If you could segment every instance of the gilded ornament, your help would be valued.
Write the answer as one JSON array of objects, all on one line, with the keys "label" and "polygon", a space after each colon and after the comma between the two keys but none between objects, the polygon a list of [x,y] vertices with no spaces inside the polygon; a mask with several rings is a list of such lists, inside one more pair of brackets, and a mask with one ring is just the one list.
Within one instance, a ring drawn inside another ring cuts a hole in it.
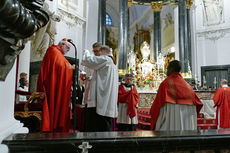
[{"label": "gilded ornament", "polygon": [[195,0],[187,0],[186,3],[186,8],[189,9],[190,9],[190,8],[192,5],[194,1]]},{"label": "gilded ornament", "polygon": [[118,71],[119,75],[125,75],[126,74],[126,70],[124,69],[119,69]]},{"label": "gilded ornament", "polygon": [[128,8],[130,8],[133,2],[133,0],[128,0]]},{"label": "gilded ornament", "polygon": [[152,10],[152,11],[157,12],[161,11],[163,5],[163,1],[159,1],[155,2],[151,2]]}]

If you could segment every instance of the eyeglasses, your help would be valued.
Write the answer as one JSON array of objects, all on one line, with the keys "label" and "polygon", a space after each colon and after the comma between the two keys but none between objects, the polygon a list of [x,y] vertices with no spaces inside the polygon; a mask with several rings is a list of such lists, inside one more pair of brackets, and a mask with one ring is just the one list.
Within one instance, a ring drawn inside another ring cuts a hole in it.
[{"label": "eyeglasses", "polygon": [[93,50],[93,52],[100,52],[100,50]]}]

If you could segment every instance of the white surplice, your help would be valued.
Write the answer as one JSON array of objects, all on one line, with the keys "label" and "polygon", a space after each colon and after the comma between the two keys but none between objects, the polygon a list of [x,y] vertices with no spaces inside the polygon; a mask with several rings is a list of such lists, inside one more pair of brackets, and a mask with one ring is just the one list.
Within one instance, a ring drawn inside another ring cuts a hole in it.
[{"label": "white surplice", "polygon": [[167,103],[166,101],[164,108],[163,106],[160,110],[160,113],[157,120],[155,128],[156,131],[173,131],[180,130],[178,131],[187,130],[197,130],[197,117],[196,106],[194,105],[189,105],[177,104]]},{"label": "white surplice", "polygon": [[90,100],[95,102],[97,115],[98,114],[103,116],[112,117],[117,117],[118,111],[117,113],[117,108],[118,88],[118,71],[116,66],[114,63],[112,58],[106,55],[96,56],[90,54],[88,50],[86,50],[83,56],[82,65],[83,65],[92,69],[95,70],[96,76],[95,74],[96,79],[95,86],[91,86],[90,92],[88,96]]},{"label": "white surplice", "polygon": [[96,107],[96,101],[94,99],[90,98],[91,96],[89,95],[95,95],[96,81],[96,76],[95,78],[96,72],[94,70],[87,67],[84,67],[84,70],[86,73],[87,80],[85,80],[85,91],[83,97],[83,101],[85,105],[86,103],[88,108]]}]

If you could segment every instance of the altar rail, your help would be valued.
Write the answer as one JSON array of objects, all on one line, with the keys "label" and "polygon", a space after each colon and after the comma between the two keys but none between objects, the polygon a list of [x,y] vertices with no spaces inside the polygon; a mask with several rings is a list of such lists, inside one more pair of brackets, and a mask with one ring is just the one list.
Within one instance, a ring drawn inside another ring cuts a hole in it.
[{"label": "altar rail", "polygon": [[[140,98],[138,103],[138,107],[141,108],[150,108],[156,96],[156,93],[158,92],[154,91],[138,91]],[[211,100],[213,97],[215,93],[215,91],[195,91],[198,97],[202,100]]]},{"label": "altar rail", "polygon": [[220,130],[196,131],[178,131],[172,132],[146,131],[124,132],[106,132],[72,133],[42,133],[20,134],[15,134],[10,136],[3,141],[3,144],[6,144],[9,148],[10,153],[77,153],[82,151],[78,147],[83,142],[87,142],[93,147],[89,151],[89,153],[144,153],[165,152],[163,153],[172,152],[187,152],[196,153],[207,152],[211,153],[218,152],[223,152],[230,149],[230,129]]}]

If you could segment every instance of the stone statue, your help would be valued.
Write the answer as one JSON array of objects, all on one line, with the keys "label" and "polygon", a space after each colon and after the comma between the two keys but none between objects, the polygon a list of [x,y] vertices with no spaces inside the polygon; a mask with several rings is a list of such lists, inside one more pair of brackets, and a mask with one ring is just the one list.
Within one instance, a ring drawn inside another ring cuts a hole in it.
[{"label": "stone statue", "polygon": [[47,3],[44,3],[43,7],[47,12],[50,18],[49,22],[42,28],[38,30],[35,34],[33,40],[32,38],[31,47],[31,62],[40,61],[42,60],[49,46],[52,46],[50,45],[54,44],[54,37],[56,33],[56,22],[58,22],[60,21],[60,17],[53,12],[53,14],[49,9],[49,7]]},{"label": "stone statue", "polygon": [[136,61],[136,54],[132,51],[134,50],[131,50],[128,55],[128,60],[130,68],[131,68],[135,67]]},{"label": "stone statue", "polygon": [[220,24],[222,20],[223,16],[223,0],[203,0],[204,12],[204,17],[206,26],[207,25],[213,25]]},{"label": "stone statue", "polygon": [[163,53],[159,53],[159,54],[157,58],[157,64],[159,67],[160,68],[164,68],[165,63],[165,59],[163,55],[161,54]]}]

